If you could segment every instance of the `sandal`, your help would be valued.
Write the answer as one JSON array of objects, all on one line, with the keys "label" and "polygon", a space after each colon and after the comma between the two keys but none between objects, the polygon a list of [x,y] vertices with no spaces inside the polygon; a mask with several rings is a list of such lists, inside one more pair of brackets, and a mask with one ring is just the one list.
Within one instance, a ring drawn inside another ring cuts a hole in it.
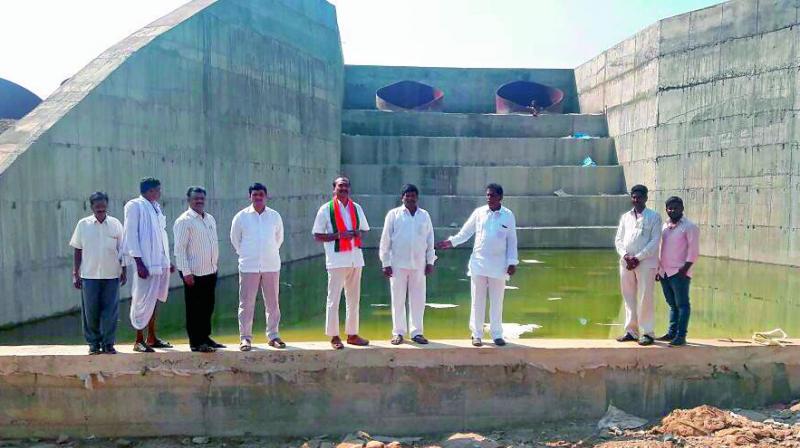
[{"label": "sandal", "polygon": [[394,335],[390,341],[391,344],[394,345],[400,345],[403,341],[403,336],[401,335]]},{"label": "sandal", "polygon": [[144,342],[136,342],[134,345],[133,350],[136,352],[146,353],[150,353],[154,352],[153,348]]},{"label": "sandal", "polygon": [[252,348],[251,341],[246,339],[240,342],[240,346],[239,347],[240,351],[245,352],[250,351]]},{"label": "sandal", "polygon": [[420,334],[413,337],[412,340],[414,342],[421,345],[424,345],[429,343],[428,339],[426,338],[421,334]]},{"label": "sandal", "polygon": [[173,345],[166,341],[156,338],[153,344],[149,345],[153,348],[165,349],[163,348],[173,348]]},{"label": "sandal", "polygon": [[272,347],[282,349],[286,347],[286,344],[279,338],[274,338],[268,342],[268,345]]},{"label": "sandal", "polygon": [[344,345],[341,340],[340,336],[336,336],[331,339],[331,344],[334,349],[339,350],[344,349]]}]

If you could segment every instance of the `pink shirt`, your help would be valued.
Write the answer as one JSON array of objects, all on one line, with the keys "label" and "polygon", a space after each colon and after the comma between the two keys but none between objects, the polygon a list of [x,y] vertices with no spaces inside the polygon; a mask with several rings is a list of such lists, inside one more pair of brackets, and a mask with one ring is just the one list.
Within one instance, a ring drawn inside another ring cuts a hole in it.
[{"label": "pink shirt", "polygon": [[[669,220],[663,224],[662,230],[661,241],[660,261],[659,270],[662,274],[669,276],[675,275],[686,262],[690,262],[695,263],[699,255],[699,228],[684,216],[676,225]],[[692,276],[692,271],[694,266],[692,266],[687,273],[688,278]]]}]

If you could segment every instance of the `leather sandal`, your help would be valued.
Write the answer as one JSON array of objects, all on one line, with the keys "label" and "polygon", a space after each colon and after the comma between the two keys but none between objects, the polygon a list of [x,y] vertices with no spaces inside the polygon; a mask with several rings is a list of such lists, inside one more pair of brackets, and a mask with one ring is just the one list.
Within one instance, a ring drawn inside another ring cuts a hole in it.
[{"label": "leather sandal", "polygon": [[402,335],[394,335],[390,341],[391,344],[394,345],[399,345],[403,342],[403,338],[404,339]]},{"label": "leather sandal", "polygon": [[347,343],[351,345],[360,346],[365,346],[369,345],[369,341],[357,335],[348,335],[347,339]]},{"label": "leather sandal", "polygon": [[416,343],[421,345],[425,345],[429,343],[428,339],[426,338],[421,334],[412,337],[412,341]]},{"label": "leather sandal", "polygon": [[344,347],[340,337],[338,336],[334,336],[331,340],[331,344],[334,349],[339,350],[343,349]]},{"label": "leather sandal", "polygon": [[165,349],[163,348],[173,348],[173,345],[166,341],[156,338],[153,344],[149,345],[153,348]]},{"label": "leather sandal", "polygon": [[153,348],[144,342],[136,342],[133,347],[133,350],[136,352],[146,353],[150,353],[154,352]]},{"label": "leather sandal", "polygon": [[286,347],[286,344],[279,338],[274,338],[268,342],[268,345],[272,347],[282,349]]}]

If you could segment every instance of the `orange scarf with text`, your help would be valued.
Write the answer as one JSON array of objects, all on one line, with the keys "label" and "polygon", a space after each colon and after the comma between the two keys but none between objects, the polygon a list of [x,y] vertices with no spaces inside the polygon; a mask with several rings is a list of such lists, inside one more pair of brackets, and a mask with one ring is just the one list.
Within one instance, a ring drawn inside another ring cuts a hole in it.
[{"label": "orange scarf with text", "polygon": [[[331,223],[332,227],[336,229],[336,232],[341,233],[348,231],[343,220],[342,209],[340,202],[334,197],[329,204],[329,210]],[[334,240],[334,248],[335,252],[345,252],[353,250],[353,247],[362,248],[362,242],[360,237],[356,237],[352,239],[338,239]],[[353,230],[360,230],[360,224],[358,215],[355,204],[352,200],[349,200],[351,207],[346,207],[350,217],[350,222],[354,225]]]}]

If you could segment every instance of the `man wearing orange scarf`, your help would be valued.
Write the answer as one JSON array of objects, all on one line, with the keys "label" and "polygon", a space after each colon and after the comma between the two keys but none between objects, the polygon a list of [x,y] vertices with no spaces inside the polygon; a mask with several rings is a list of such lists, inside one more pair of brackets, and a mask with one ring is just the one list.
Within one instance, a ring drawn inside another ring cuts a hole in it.
[{"label": "man wearing orange scarf", "polygon": [[343,288],[346,301],[346,317],[345,328],[348,344],[362,346],[368,345],[369,341],[358,336],[361,271],[364,265],[362,250],[362,235],[370,229],[362,208],[350,199],[350,180],[345,177],[339,177],[333,181],[333,199],[321,206],[317,213],[312,232],[316,240],[324,244],[328,277],[326,313],[326,335],[331,337],[331,344],[335,350],[344,348],[339,332],[339,304]]}]

